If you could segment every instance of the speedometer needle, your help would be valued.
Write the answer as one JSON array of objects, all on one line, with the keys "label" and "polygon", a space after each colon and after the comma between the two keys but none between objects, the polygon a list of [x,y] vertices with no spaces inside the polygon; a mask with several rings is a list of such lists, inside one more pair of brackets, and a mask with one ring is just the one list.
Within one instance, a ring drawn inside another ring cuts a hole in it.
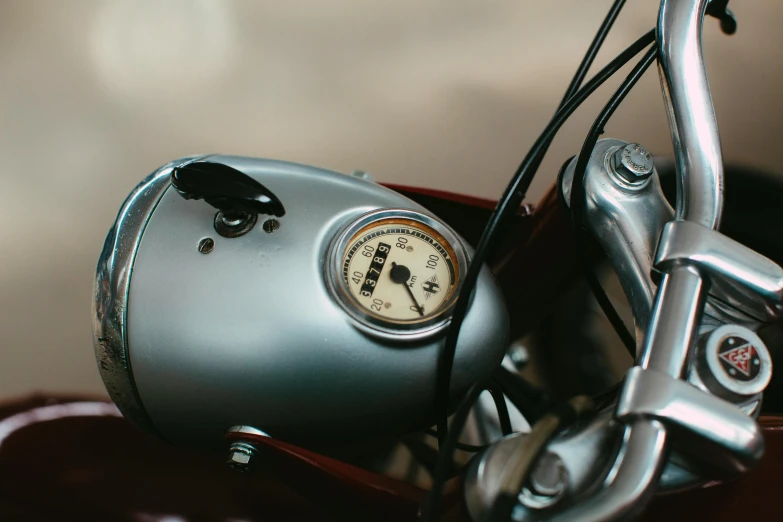
[{"label": "speedometer needle", "polygon": [[398,265],[394,262],[392,262],[392,268],[390,272],[390,276],[393,282],[403,285],[407,291],[420,315],[423,316],[423,308],[418,303],[411,289],[408,285],[407,282],[410,277],[410,271],[405,265]]}]

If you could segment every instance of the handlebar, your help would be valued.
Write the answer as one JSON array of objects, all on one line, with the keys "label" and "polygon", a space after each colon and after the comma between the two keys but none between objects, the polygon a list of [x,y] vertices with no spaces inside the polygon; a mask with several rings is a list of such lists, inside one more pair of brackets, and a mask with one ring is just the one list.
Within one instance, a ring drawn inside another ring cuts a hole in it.
[{"label": "handlebar", "polygon": [[[703,60],[701,36],[704,17],[709,0],[663,0],[660,7],[657,31],[659,69],[676,157],[678,188],[675,219],[692,221],[711,229],[717,229],[721,218],[723,199],[723,166],[718,130]],[[552,519],[560,522],[582,520],[614,520],[631,516],[645,505],[652,493],[665,465],[668,439],[665,426],[656,420],[639,418],[626,426],[621,448],[604,488],[575,507],[555,515]],[[706,296],[706,286],[700,272],[687,265],[679,265],[665,271],[657,291],[654,308],[638,365],[645,369],[654,370],[679,379],[686,369],[690,351],[694,343]]]},{"label": "handlebar", "polygon": [[708,0],[663,0],[660,7],[657,31],[657,41],[659,52],[659,70],[675,153],[678,184],[676,219],[692,221],[712,229],[717,229],[720,223],[723,204],[723,163],[718,130],[704,63],[701,44],[702,28]]}]

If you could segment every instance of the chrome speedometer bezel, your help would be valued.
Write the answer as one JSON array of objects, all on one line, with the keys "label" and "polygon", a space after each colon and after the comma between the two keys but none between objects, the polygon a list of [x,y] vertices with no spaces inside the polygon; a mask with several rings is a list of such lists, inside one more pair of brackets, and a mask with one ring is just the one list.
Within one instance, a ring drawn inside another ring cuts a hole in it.
[{"label": "chrome speedometer bezel", "polygon": [[[394,340],[411,340],[432,336],[443,330],[449,323],[453,309],[460,292],[463,278],[469,259],[469,253],[460,237],[449,227],[433,216],[409,209],[399,208],[387,208],[369,212],[356,218],[338,233],[330,244],[326,269],[326,282],[332,296],[356,326],[369,334]],[[454,253],[453,262],[456,282],[452,292],[436,313],[420,321],[396,321],[373,313],[365,308],[353,295],[343,277],[342,266],[344,255],[352,240],[360,230],[376,223],[391,219],[398,219],[416,222],[431,229],[443,238]]]}]

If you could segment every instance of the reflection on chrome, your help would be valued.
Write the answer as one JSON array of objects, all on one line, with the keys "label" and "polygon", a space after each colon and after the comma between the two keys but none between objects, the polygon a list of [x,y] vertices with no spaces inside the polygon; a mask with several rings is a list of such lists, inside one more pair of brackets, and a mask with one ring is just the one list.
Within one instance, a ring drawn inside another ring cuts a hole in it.
[{"label": "reflection on chrome", "polygon": [[56,404],[33,409],[14,415],[0,421],[0,448],[8,437],[17,431],[31,425],[44,422],[73,417],[93,417],[97,416],[122,417],[119,411],[114,404],[102,402],[76,402],[74,403]]}]

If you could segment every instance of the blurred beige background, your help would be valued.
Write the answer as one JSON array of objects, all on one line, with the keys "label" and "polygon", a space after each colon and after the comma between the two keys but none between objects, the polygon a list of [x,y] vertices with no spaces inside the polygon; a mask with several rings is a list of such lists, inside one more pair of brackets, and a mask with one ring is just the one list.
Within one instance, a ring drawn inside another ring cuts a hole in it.
[{"label": "blurred beige background", "polygon": [[[0,397],[36,390],[104,392],[92,356],[90,313],[93,271],[105,234],[127,193],[148,173],[168,160],[192,153],[215,152],[272,157],[317,165],[343,172],[364,169],[380,181],[419,185],[496,198],[524,153],[548,119],[611,1],[607,0],[460,0],[371,2],[360,0],[304,1],[132,0],[8,0],[0,2],[0,335]],[[783,125],[780,82],[783,77],[782,3],[769,0],[731,2],[741,28],[733,38],[721,35],[714,20],[705,29],[708,63],[726,159],[776,170]],[[608,134],[641,142],[657,154],[668,154],[671,148],[656,75],[652,70],[615,116]],[[574,116],[558,138],[529,194],[533,201],[548,187],[563,160],[577,152],[585,132],[611,88],[606,88]],[[654,24],[657,8],[655,0],[629,2],[598,61],[604,62]]]}]

